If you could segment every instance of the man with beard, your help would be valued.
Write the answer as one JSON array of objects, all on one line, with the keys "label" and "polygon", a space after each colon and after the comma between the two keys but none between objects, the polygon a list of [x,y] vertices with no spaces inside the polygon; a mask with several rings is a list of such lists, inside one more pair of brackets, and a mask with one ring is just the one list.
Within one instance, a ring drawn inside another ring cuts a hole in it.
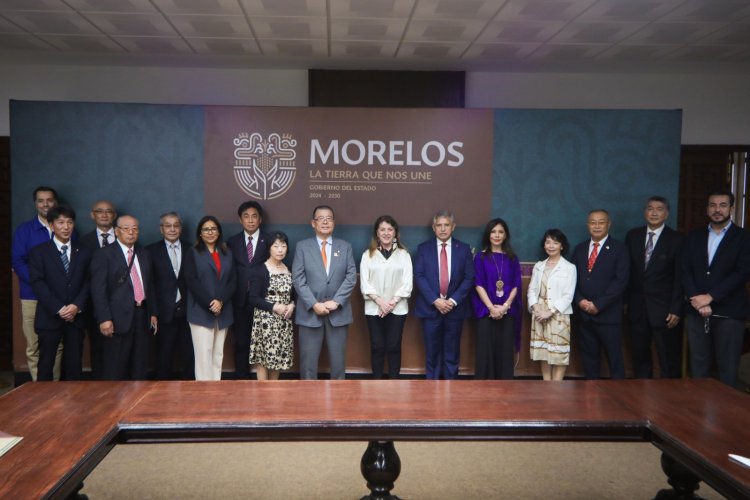
[{"label": "man with beard", "polygon": [[747,232],[732,222],[730,214],[736,197],[729,191],[714,191],[708,198],[707,212],[710,222],[707,228],[699,228],[690,233],[686,239],[682,261],[682,278],[686,296],[690,302],[687,324],[690,353],[690,367],[692,378],[706,378],[710,376],[712,361],[716,361],[719,380],[733,387],[737,385],[745,322],[748,312],[748,299],[745,286],[750,276],[750,238]]}]

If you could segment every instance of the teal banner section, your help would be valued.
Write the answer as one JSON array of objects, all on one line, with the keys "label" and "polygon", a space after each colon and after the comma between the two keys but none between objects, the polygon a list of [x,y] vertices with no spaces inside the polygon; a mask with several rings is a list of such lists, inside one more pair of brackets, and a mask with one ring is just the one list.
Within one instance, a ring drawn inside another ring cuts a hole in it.
[{"label": "teal banner section", "polygon": [[[621,110],[518,110],[494,110],[494,144],[492,168],[492,216],[505,218],[510,227],[514,247],[522,261],[535,261],[542,257],[539,242],[545,229],[556,226],[564,231],[573,245],[587,236],[585,220],[589,209],[606,208],[613,218],[612,235],[621,239],[629,228],[643,223],[642,208],[647,197],[653,194],[665,195],[672,203],[670,224],[676,221],[681,123],[681,111]],[[37,184],[55,187],[61,199],[73,206],[78,215],[77,228],[82,235],[95,227],[89,216],[90,205],[97,199],[111,199],[119,212],[137,216],[141,224],[140,242],[146,244],[160,239],[158,215],[173,210],[182,214],[186,226],[184,235],[189,242],[195,239],[195,224],[204,212],[204,111],[203,106],[10,101],[11,135],[12,219],[14,227],[35,215],[32,193]],[[456,237],[478,248],[483,228],[462,226],[460,206],[452,206],[453,193],[466,188],[459,183],[443,194],[443,207],[457,213]],[[310,226],[277,219],[269,210],[264,219],[266,230],[281,229],[289,235],[293,251],[295,242],[313,234]],[[351,242],[358,256],[368,246],[372,228],[366,225],[340,225],[334,234]],[[432,236],[429,219],[423,225],[401,227],[402,240],[412,251],[422,241]],[[224,225],[225,238],[241,230],[239,222]],[[390,213],[387,204],[380,212]],[[332,204],[335,210],[347,210]],[[398,221],[400,213],[391,213]],[[368,110],[362,109],[364,121]]]}]

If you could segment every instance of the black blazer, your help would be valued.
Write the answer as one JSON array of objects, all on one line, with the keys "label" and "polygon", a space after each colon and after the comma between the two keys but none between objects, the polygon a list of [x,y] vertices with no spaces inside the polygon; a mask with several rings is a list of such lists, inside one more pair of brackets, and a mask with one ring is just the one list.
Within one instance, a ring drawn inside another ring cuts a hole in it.
[{"label": "black blazer", "polygon": [[[102,248],[95,228],[94,230],[82,236],[78,242],[82,246],[87,248],[92,252],[95,250]],[[109,240],[110,245],[116,243],[114,228],[110,230],[111,237]]]},{"label": "black blazer", "polygon": [[177,290],[179,289],[181,298],[180,303],[184,310],[187,292],[184,275],[184,265],[185,257],[190,249],[190,245],[180,239],[181,264],[179,274],[175,276],[166,242],[162,239],[146,247],[150,254],[153,266],[155,291],[159,321],[161,323],[171,323],[174,319]]},{"label": "black blazer", "polygon": [[[272,311],[274,303],[266,301],[266,298],[270,284],[270,273],[265,265],[253,266],[250,276],[250,287],[248,295],[249,304],[254,308],[258,308],[268,311]],[[296,291],[293,286],[291,292],[291,302],[296,302]]]},{"label": "black blazer", "polygon": [[[713,314],[743,320],[748,317],[748,299],[745,286],[750,276],[750,234],[739,226],[732,224],[718,247],[711,265],[708,265],[708,229],[705,227],[694,230],[686,237],[681,261],[683,285],[687,299],[696,295],[708,293],[714,298],[711,306]],[[687,306],[691,313],[697,314],[694,308]]]},{"label": "black blazer", "polygon": [[[56,313],[67,304],[76,304],[80,313],[84,311],[89,295],[89,268],[91,257],[89,250],[74,243],[70,243],[70,274],[66,274],[60,255],[54,241],[50,240],[31,249],[29,253],[29,271],[31,285],[38,299],[38,305],[34,325],[37,330],[56,330],[64,326],[65,321]],[[83,326],[83,318],[79,313],[74,322],[79,328]]]},{"label": "black blazer", "polygon": [[[116,242],[93,253],[91,268],[91,283],[90,287],[97,323],[113,320],[115,334],[129,332],[135,309],[135,303],[134,292],[128,269],[127,261],[119,243]],[[136,246],[135,251],[140,266],[146,301],[148,316],[153,316],[157,314],[157,309],[153,281],[153,270],[149,252],[143,248]]]},{"label": "black blazer", "polygon": [[[231,298],[235,290],[236,280],[232,255],[228,250],[226,254],[219,251],[219,257],[221,269],[217,277],[217,268],[212,256],[207,250],[200,252],[194,247],[186,249],[183,255],[183,266],[188,293],[187,306],[187,319],[191,323],[210,328],[215,325],[218,319],[218,329],[228,328],[233,322],[233,310]],[[210,303],[216,299],[222,301],[223,306],[218,318],[209,310]]]},{"label": "black blazer", "polygon": [[648,229],[644,226],[629,231],[625,237],[630,256],[630,278],[627,299],[628,305],[627,316],[630,321],[638,321],[645,313],[651,325],[666,328],[666,315],[671,314],[684,317],[684,294],[682,286],[679,257],[684,236],[666,225],[654,247],[648,267],[645,267],[645,245]]},{"label": "black blazer", "polygon": [[581,319],[604,324],[621,324],[623,312],[623,296],[628,283],[630,266],[627,247],[610,235],[606,240],[604,246],[599,248],[598,256],[592,271],[588,273],[588,251],[590,239],[585,240],[576,247],[571,261],[577,268],[577,279],[574,302],[576,309],[581,300],[586,299],[594,303],[599,311],[597,315],[590,315],[579,309]]},{"label": "black blazer", "polygon": [[250,281],[250,275],[253,268],[262,265],[268,259],[270,242],[268,240],[268,235],[260,231],[258,241],[251,263],[247,258],[247,250],[245,242],[245,232],[243,231],[234,235],[227,241],[227,245],[232,252],[237,282],[233,298],[234,307],[240,308],[245,307],[248,303],[247,299]]}]

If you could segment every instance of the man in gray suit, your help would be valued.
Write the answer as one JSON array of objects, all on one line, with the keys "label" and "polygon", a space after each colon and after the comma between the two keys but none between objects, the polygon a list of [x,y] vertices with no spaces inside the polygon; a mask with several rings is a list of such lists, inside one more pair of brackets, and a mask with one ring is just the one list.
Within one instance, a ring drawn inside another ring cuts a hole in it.
[{"label": "man in gray suit", "polygon": [[300,375],[302,379],[316,379],[320,352],[325,338],[331,365],[331,379],[345,379],[345,357],[348,326],[352,321],[350,298],[356,283],[356,269],[351,246],[348,242],[331,238],[335,225],[333,208],[327,206],[318,206],[313,211],[312,225],[316,236],[297,243],[292,269],[293,282],[297,293],[296,322],[299,327]]}]

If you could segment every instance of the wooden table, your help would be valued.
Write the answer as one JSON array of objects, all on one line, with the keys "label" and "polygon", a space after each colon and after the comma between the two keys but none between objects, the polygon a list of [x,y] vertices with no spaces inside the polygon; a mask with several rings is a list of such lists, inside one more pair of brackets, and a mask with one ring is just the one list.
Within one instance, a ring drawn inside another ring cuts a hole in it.
[{"label": "wooden table", "polygon": [[555,383],[536,381],[448,381],[404,380],[397,381],[67,382],[28,383],[0,398],[0,430],[25,438],[0,459],[0,498],[63,497],[73,491],[115,444],[136,443],[247,441],[323,441],[479,440],[649,441],[728,498],[750,498],[750,470],[728,460],[728,452],[750,457],[750,396],[711,380],[603,381],[568,381]]}]

